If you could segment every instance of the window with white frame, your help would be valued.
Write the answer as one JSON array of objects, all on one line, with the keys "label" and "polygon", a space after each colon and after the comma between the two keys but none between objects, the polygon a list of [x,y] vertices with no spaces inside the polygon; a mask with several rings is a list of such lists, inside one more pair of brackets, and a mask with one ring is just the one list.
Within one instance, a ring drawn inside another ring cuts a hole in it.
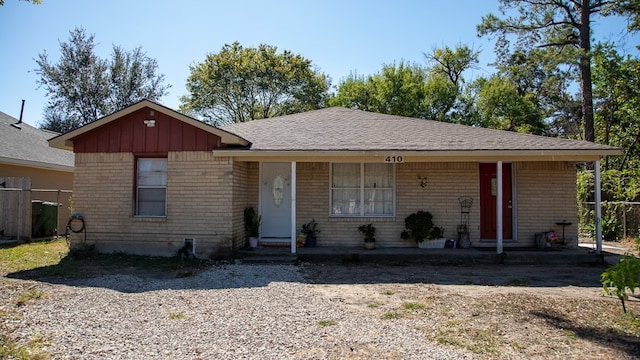
[{"label": "window with white frame", "polygon": [[161,217],[166,216],[166,199],[167,177],[167,158],[138,158],[137,163],[136,216]]},{"label": "window with white frame", "polygon": [[331,215],[336,216],[370,217],[379,216],[395,216],[395,199],[394,195],[395,183],[394,165],[385,163],[333,163],[331,167],[331,186],[330,191]]}]

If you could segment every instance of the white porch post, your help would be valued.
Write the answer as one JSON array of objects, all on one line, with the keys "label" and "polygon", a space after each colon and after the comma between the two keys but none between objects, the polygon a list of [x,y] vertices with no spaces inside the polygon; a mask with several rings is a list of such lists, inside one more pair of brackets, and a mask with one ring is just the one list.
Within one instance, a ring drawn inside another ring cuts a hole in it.
[{"label": "white porch post", "polygon": [[496,205],[496,213],[497,217],[496,221],[497,243],[497,253],[502,255],[503,251],[503,208],[502,204],[503,200],[503,186],[502,161],[497,161],[497,170],[496,174],[497,178]]},{"label": "white porch post", "polygon": [[600,165],[600,161],[596,161],[594,164],[595,172],[595,188],[594,192],[595,204],[595,212],[596,244],[597,242],[596,254],[601,254],[602,248],[602,240],[601,201],[601,182]]},{"label": "white porch post", "polygon": [[291,162],[291,253],[295,254],[297,249],[296,244],[297,239],[296,226],[296,185],[297,181],[296,176],[297,171],[296,170],[296,161]]}]

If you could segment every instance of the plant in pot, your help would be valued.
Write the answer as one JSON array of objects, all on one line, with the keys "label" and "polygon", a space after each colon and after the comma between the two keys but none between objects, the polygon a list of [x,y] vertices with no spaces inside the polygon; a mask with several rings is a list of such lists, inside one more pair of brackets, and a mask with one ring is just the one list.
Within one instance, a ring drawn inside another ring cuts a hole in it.
[{"label": "plant in pot", "polygon": [[317,229],[317,223],[313,218],[311,221],[307,223],[302,225],[302,232],[306,237],[305,247],[315,247],[316,244],[317,234],[321,231]]},{"label": "plant in pot", "polygon": [[[432,214],[424,211],[419,211],[410,215],[405,218],[405,230],[402,231],[401,238],[405,240],[414,239],[420,248],[443,248],[445,242],[442,238],[444,232],[443,228],[434,225]],[[442,246],[438,245],[442,242]],[[433,241],[437,239],[437,242]]]},{"label": "plant in pot", "polygon": [[258,215],[252,207],[247,207],[244,211],[244,217],[245,233],[249,240],[249,244],[251,248],[256,248],[258,244],[259,231],[261,222],[261,216]]},{"label": "plant in pot", "polygon": [[364,242],[364,247],[367,249],[375,249],[375,228],[376,227],[371,224],[366,224],[368,225],[360,225],[357,229],[365,235]]}]

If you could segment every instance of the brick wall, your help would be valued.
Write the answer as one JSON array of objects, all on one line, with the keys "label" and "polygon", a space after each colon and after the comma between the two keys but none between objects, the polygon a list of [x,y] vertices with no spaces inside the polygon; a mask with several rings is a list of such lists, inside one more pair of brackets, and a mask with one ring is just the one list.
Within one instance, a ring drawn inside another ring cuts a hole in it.
[{"label": "brick wall", "polygon": [[519,243],[531,246],[535,244],[534,234],[555,229],[562,238],[562,227],[555,223],[565,220],[573,224],[565,227],[565,235],[567,242],[573,246],[577,246],[578,232],[578,225],[576,191],[576,167],[574,163],[560,162],[519,162],[516,167],[518,212],[518,237]]},{"label": "brick wall", "polygon": [[[87,242],[96,244],[98,251],[106,252],[119,251],[137,254],[171,256],[183,245],[185,238],[196,238],[196,253],[198,257],[227,257],[234,250],[233,233],[235,219],[231,210],[233,202],[231,187],[233,179],[233,164],[231,158],[215,157],[211,152],[170,152],[168,156],[167,209],[167,218],[134,218],[134,156],[129,153],[98,153],[76,154],[76,171],[74,181],[74,199],[75,211],[83,215],[86,223]],[[73,240],[78,242],[84,234],[75,234]]]},{"label": "brick wall", "polygon": [[[470,162],[448,163],[405,163],[396,165],[396,216],[391,218],[333,218],[329,216],[329,163],[302,163],[297,164],[297,228],[314,218],[322,232],[318,235],[317,246],[362,246],[362,234],[356,229],[359,225],[373,223],[376,228],[376,244],[382,247],[414,247],[415,243],[401,239],[400,234],[404,228],[404,217],[420,210],[431,212],[435,224],[444,228],[446,238],[457,238],[457,225],[461,223],[459,196],[469,196],[474,199],[470,213],[469,226],[471,238],[475,246],[494,246],[495,241],[480,242],[480,217],[479,174],[478,163]],[[562,228],[554,224],[565,219],[573,224],[566,227],[566,239],[577,240],[576,170],[574,165],[564,162],[522,162],[515,165],[517,212],[516,222],[519,226],[517,246],[533,246],[535,233],[555,229],[561,236]],[[427,186],[421,187],[421,181],[426,178]]]},{"label": "brick wall", "polygon": [[[82,214],[86,221],[88,242],[97,244],[98,250],[106,252],[119,251],[141,254],[171,256],[182,246],[185,238],[196,238],[196,252],[199,257],[229,256],[235,250],[246,245],[242,215],[245,207],[252,206],[258,210],[259,162],[233,162],[231,158],[215,157],[211,152],[169,152],[168,163],[167,218],[134,218],[134,156],[129,153],[98,153],[76,154],[76,168],[74,180],[74,199],[75,211]],[[460,215],[459,196],[471,196],[473,200],[470,216],[471,237],[475,245],[494,246],[490,243],[479,243],[480,205],[479,200],[478,163],[471,162],[449,163],[403,163],[396,166],[396,216],[389,218],[333,218],[329,216],[329,162],[298,162],[297,167],[297,228],[314,218],[319,224],[318,246],[361,246],[363,236],[356,228],[362,224],[373,223],[376,227],[377,247],[415,247],[415,243],[400,238],[406,216],[419,210],[430,211],[433,215],[435,224],[444,228],[446,238],[456,238]],[[521,162],[515,164],[518,237],[518,246],[533,245],[535,233],[554,229],[561,234],[562,228],[554,224],[562,219],[573,223],[566,228],[566,239],[577,240],[577,223],[575,165],[563,162]],[[84,234],[74,234],[73,241],[79,241]],[[426,188],[420,185],[426,179]]]},{"label": "brick wall", "polygon": [[[401,239],[400,234],[404,228],[404,218],[410,214],[419,210],[430,211],[434,217],[434,222],[445,229],[445,237],[457,238],[456,227],[460,221],[460,210],[458,196],[471,196],[475,199],[471,213],[472,236],[479,237],[478,182],[478,169],[476,163],[405,163],[396,165],[396,217],[387,218],[329,218],[329,163],[298,163],[297,186],[297,228],[300,229],[302,224],[314,218],[322,232],[318,235],[317,246],[362,246],[363,236],[357,229],[359,225],[373,223],[376,228],[376,245],[383,247],[416,247],[415,242]],[[426,176],[428,185],[424,188],[420,186],[421,180]]]},{"label": "brick wall", "polygon": [[243,216],[245,207],[252,207],[258,212],[258,195],[259,163],[255,162],[235,162],[233,167],[234,171],[233,182],[233,242],[234,250],[247,246],[248,242],[244,228],[244,218]]}]

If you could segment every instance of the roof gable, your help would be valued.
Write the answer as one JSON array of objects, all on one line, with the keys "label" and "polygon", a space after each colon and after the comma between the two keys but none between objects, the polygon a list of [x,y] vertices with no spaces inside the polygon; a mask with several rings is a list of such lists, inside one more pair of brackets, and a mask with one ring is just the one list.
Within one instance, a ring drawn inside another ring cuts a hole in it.
[{"label": "roof gable", "polygon": [[[49,141],[50,146],[65,149],[74,150],[76,140],[80,145],[79,151],[100,151],[99,146],[108,146],[112,148],[126,149],[126,151],[135,151],[136,147],[142,151],[148,148],[150,141],[155,141],[156,145],[150,145],[159,151],[174,150],[171,144],[180,141],[172,136],[176,136],[174,130],[180,129],[180,134],[188,132],[194,133],[188,139],[180,140],[182,142],[205,142],[210,151],[214,141],[208,134],[219,138],[218,146],[221,140],[222,144],[246,146],[248,142],[240,137],[197,120],[149,100],[145,99],[124,109],[79,128],[54,138]],[[136,119],[141,121],[136,126],[146,127],[145,118],[161,121],[159,119],[173,119],[174,121],[166,120],[171,128],[164,133],[173,134],[166,138],[156,138],[152,140],[153,136],[145,137],[140,144],[140,138],[127,138],[128,135],[114,129],[122,127],[125,119]],[[182,150],[194,150],[188,148]]]}]

